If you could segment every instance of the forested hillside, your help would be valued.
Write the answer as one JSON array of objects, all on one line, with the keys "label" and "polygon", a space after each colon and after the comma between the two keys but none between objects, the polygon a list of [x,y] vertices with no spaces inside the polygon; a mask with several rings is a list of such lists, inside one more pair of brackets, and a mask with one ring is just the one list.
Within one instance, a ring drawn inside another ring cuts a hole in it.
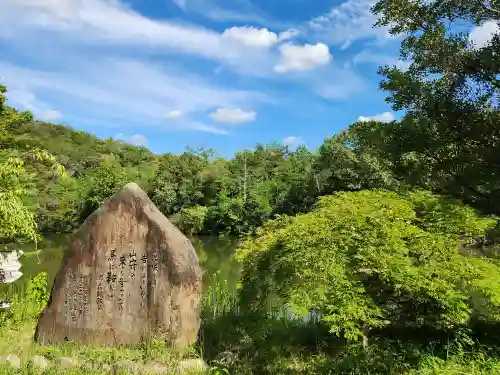
[{"label": "forested hillside", "polygon": [[303,147],[293,150],[282,144],[258,145],[252,150],[244,150],[227,160],[216,156],[211,150],[188,150],[180,155],[154,155],[145,148],[133,146],[121,141],[103,140],[84,132],[74,130],[67,126],[50,124],[34,120],[14,122],[6,127],[1,146],[18,154],[31,149],[43,149],[55,158],[66,170],[69,177],[61,180],[43,162],[26,159],[26,180],[30,182],[31,193],[27,198],[31,206],[35,208],[39,230],[43,232],[67,232],[73,229],[107,197],[128,182],[136,181],[146,190],[163,213],[174,218],[185,231],[193,233],[223,233],[241,234],[252,231],[268,219],[280,214],[293,214],[311,209],[317,197],[337,191],[383,188],[393,189],[400,185],[389,170],[386,162],[350,146],[347,133],[327,139],[317,151],[310,151]]}]

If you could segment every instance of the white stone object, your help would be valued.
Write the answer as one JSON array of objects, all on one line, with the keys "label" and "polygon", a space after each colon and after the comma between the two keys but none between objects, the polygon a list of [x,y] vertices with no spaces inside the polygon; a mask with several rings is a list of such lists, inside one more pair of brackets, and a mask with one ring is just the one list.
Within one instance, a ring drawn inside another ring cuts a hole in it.
[{"label": "white stone object", "polygon": [[16,369],[20,369],[21,366],[21,362],[19,357],[15,355],[9,354],[10,355],[2,356],[0,358],[0,363],[5,363],[11,366],[12,368]]},{"label": "white stone object", "polygon": [[183,374],[197,373],[205,371],[208,369],[208,365],[201,359],[200,359],[194,358],[196,359],[186,359],[179,362],[178,367],[178,373]]},{"label": "white stone object", "polygon": [[0,283],[11,283],[17,280],[22,276],[22,272],[19,271],[22,266],[19,260],[23,253],[22,249],[16,251],[4,252],[0,252]]},{"label": "white stone object", "polygon": [[38,355],[31,358],[30,362],[34,368],[38,369],[43,371],[44,370],[49,366],[49,362],[44,356],[40,356]]}]

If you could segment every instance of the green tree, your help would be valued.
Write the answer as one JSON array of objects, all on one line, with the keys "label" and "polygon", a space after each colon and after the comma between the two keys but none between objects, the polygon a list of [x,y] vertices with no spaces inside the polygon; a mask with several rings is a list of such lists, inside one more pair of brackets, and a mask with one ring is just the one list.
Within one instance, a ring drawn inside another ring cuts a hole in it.
[{"label": "green tree", "polygon": [[109,155],[104,157],[100,166],[90,173],[83,183],[87,186],[87,190],[84,196],[83,204],[80,215],[80,221],[84,220],[104,202],[108,198],[118,191],[128,182],[125,171],[116,158]]},{"label": "green tree", "polygon": [[25,237],[31,240],[35,241],[37,228],[34,214],[29,210],[24,201],[28,193],[22,182],[22,178],[25,173],[23,166],[22,160],[10,157],[0,156],[0,241],[9,241],[19,237]]},{"label": "green tree", "polygon": [[318,151],[318,156],[315,165],[319,177],[318,184],[321,190],[322,194],[330,194],[337,191],[356,191],[364,189],[378,188],[395,189],[399,186],[387,163],[383,157],[377,157],[377,155],[364,149],[354,147],[352,136],[348,133],[341,133],[340,135],[326,139],[320,147]]},{"label": "green tree", "polygon": [[205,228],[205,223],[207,215],[208,207],[197,205],[199,206],[189,207],[184,209],[180,211],[178,220],[176,223],[179,228],[185,233],[191,234],[200,234],[204,232]]},{"label": "green tree", "polygon": [[152,182],[152,199],[164,214],[171,215],[180,211],[184,208],[193,206],[202,203],[203,195],[203,176],[202,172],[209,163],[210,152],[206,151],[195,152],[189,150],[178,156],[167,154],[163,155],[159,162],[157,173]]},{"label": "green tree", "polygon": [[322,193],[320,179],[320,174],[315,164],[317,160],[317,156],[302,145],[301,147],[287,155],[279,165],[276,170],[276,190],[273,205],[273,212],[279,214],[294,214],[307,211],[311,209],[317,197]]},{"label": "green tree", "polygon": [[258,237],[249,239],[237,251],[237,257],[243,264],[241,296],[244,308],[254,310],[265,309],[269,300],[279,303],[278,308],[291,307],[296,314],[305,315],[312,311],[319,312],[322,321],[329,325],[331,332],[352,339],[367,336],[372,329],[386,327],[432,327],[436,329],[454,330],[467,325],[473,313],[479,315],[479,305],[486,319],[500,319],[500,269],[494,260],[476,259],[463,256],[459,248],[463,237],[481,236],[496,224],[496,219],[479,217],[475,210],[457,202],[420,191],[400,195],[380,190],[365,190],[357,192],[348,192],[322,197],[314,211],[294,217],[283,217],[267,223],[258,233]]},{"label": "green tree", "polygon": [[20,112],[6,105],[6,88],[0,84],[0,142],[3,148],[0,154],[0,241],[11,241],[21,236],[35,242],[37,238],[37,226],[34,214],[27,204],[27,199],[31,192],[30,189],[31,185],[27,180],[27,173],[25,167],[25,160],[31,160],[48,162],[52,163],[52,168],[65,178],[65,172],[63,167],[57,163],[54,157],[43,150],[35,148],[26,148],[22,150],[15,148],[15,143],[8,133],[10,129],[32,120],[32,114],[28,112]]},{"label": "green tree", "polygon": [[427,189],[452,195],[489,212],[500,213],[500,160],[497,155],[500,138],[500,114],[498,105],[500,62],[498,55],[500,48],[500,39],[498,32],[486,45],[474,45],[469,36],[467,25],[478,26],[488,22],[498,25],[500,18],[500,5],[499,1],[469,0],[434,0],[430,1],[380,0],[372,9],[378,17],[378,26],[389,27],[391,34],[404,36],[400,49],[402,59],[410,63],[408,70],[388,65],[379,70],[383,77],[380,87],[390,95],[387,99],[395,111],[404,110],[403,118],[388,125],[356,124],[353,128],[363,128],[356,133],[363,136],[357,140],[362,144],[376,145],[391,162],[400,176]]}]

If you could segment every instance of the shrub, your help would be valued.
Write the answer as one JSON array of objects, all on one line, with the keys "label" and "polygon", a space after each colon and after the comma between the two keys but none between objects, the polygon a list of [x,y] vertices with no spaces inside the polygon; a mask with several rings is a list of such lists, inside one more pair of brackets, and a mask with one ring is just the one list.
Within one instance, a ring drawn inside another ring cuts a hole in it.
[{"label": "shrub", "polygon": [[370,330],[385,327],[432,327],[436,329],[456,329],[467,324],[480,304],[482,316],[487,319],[498,319],[500,312],[500,271],[494,260],[482,258],[474,259],[461,254],[459,245],[463,237],[484,235],[485,231],[495,226],[497,219],[480,217],[474,210],[457,202],[420,191],[400,195],[378,190],[340,193],[321,198],[314,211],[294,217],[282,217],[268,223],[258,233],[257,239],[248,239],[237,251],[237,258],[243,265],[241,292],[242,308],[256,311],[263,309],[270,298],[285,306],[289,306],[295,314],[306,315],[313,310],[317,311],[332,333],[350,339],[357,339],[367,335]]},{"label": "shrub", "polygon": [[191,234],[196,234],[204,232],[206,216],[207,218],[208,207],[198,205],[198,206],[191,207],[183,209],[180,213],[176,224],[186,233]]}]

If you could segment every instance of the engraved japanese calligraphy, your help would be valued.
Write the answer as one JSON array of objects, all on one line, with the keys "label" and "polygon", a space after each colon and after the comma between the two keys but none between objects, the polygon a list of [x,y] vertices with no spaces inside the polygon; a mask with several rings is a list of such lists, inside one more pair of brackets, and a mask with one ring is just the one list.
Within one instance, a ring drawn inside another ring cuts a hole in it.
[{"label": "engraved japanese calligraphy", "polygon": [[148,258],[146,253],[141,256],[141,271],[140,284],[141,306],[144,306],[144,300],[146,296],[147,286],[147,262]]}]

